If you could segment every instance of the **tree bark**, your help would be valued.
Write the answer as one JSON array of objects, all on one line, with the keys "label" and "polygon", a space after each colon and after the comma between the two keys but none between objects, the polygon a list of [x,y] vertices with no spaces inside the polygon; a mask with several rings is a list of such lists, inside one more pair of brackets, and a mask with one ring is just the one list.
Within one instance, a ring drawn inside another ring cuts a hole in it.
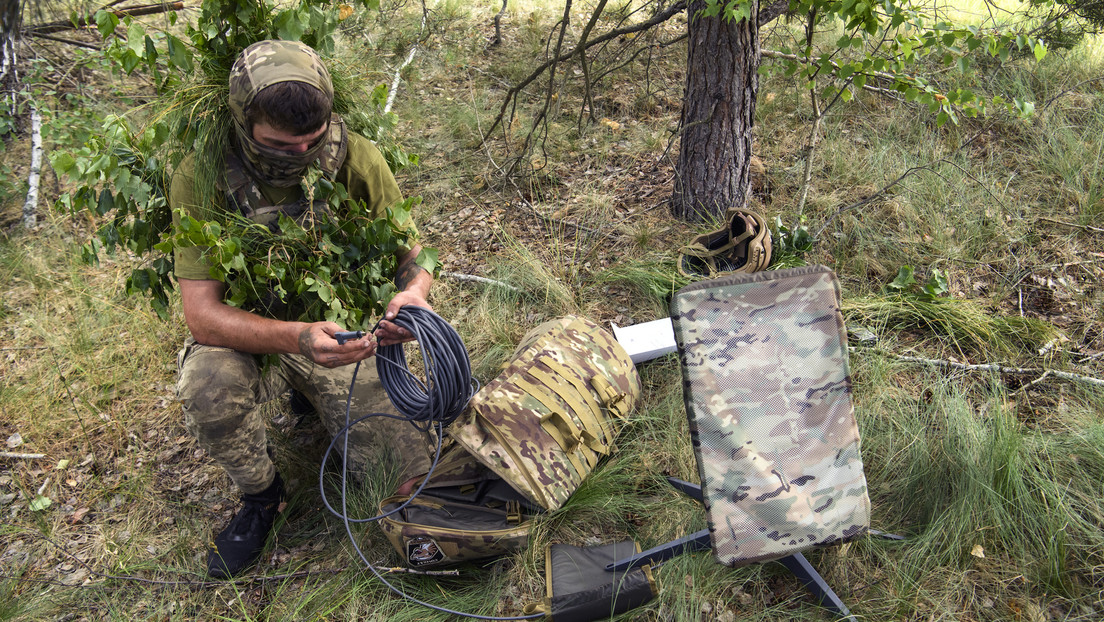
[{"label": "tree bark", "polygon": [[672,215],[687,221],[701,221],[720,218],[729,207],[744,206],[750,186],[750,162],[754,116],[758,87],[758,70],[760,59],[758,27],[758,2],[752,2],[751,19],[734,22],[723,17],[700,17],[705,2],[698,0],[688,5],[688,59],[681,124],[682,133],[671,205]]},{"label": "tree bark", "polygon": [[23,216],[22,223],[25,228],[30,229],[34,227],[37,221],[38,192],[41,166],[43,151],[41,131],[41,116],[36,106],[31,105],[31,137],[32,141],[31,156],[31,167],[28,179],[28,191],[23,208]]},{"label": "tree bark", "polygon": [[9,88],[13,90],[17,79],[15,73],[16,68],[15,47],[15,41],[20,29],[21,4],[13,0],[6,0],[0,10],[0,85],[5,91]]}]

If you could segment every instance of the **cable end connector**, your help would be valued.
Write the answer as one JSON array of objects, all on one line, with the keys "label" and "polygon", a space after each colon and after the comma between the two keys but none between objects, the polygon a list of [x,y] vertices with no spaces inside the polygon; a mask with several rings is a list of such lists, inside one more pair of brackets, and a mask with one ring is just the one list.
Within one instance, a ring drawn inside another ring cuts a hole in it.
[{"label": "cable end connector", "polygon": [[334,337],[337,341],[339,345],[343,345],[348,341],[360,339],[367,334],[363,331],[339,331],[334,334]]}]

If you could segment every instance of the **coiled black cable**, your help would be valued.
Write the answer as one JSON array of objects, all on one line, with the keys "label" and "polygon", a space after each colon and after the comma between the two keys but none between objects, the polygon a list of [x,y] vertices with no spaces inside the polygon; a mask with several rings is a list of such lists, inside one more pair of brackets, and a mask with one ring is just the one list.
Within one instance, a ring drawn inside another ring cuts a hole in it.
[{"label": "coiled black cable", "polygon": [[[377,371],[382,385],[392,404],[400,414],[372,413],[351,421],[351,401],[360,363],[354,368],[346,403],[346,425],[335,434],[324,454],[319,474],[319,487],[324,506],[334,515],[354,524],[377,521],[401,511],[421,492],[429,481],[439,461],[445,427],[462,414],[471,398],[478,390],[478,382],[471,377],[470,359],[462,339],[452,326],[430,309],[409,305],[400,308],[393,322],[411,333],[421,348],[426,383],[409,370],[404,345],[400,343],[382,347],[377,353]],[[324,486],[324,468],[338,442],[344,443],[342,456],[347,456],[349,429],[373,417],[404,419],[424,432],[434,429],[437,443],[430,468],[418,487],[405,502],[382,514],[366,518],[350,518],[344,508],[346,477],[345,458],[342,469],[342,510],[337,510],[330,502]]]},{"label": "coiled black cable", "polygon": [[[366,567],[392,592],[412,602],[443,613],[482,620],[499,621],[529,620],[544,617],[544,613],[507,617],[489,616],[452,610],[417,599],[388,581],[367,558],[352,531],[352,524],[376,521],[401,511],[418,496],[430,480],[440,458],[445,427],[462,414],[471,398],[478,390],[478,382],[471,378],[470,359],[462,339],[450,325],[429,309],[409,305],[400,308],[393,322],[413,335],[421,349],[426,383],[409,371],[403,343],[386,346],[377,351],[377,374],[392,404],[401,414],[371,413],[353,420],[350,412],[353,392],[360,363],[354,369],[346,404],[346,425],[334,436],[323,457],[319,475],[319,487],[325,507],[343,521],[350,543]],[[405,419],[424,431],[435,430],[437,441],[434,457],[428,472],[406,501],[384,513],[370,518],[356,519],[348,516],[347,497],[347,479],[348,432],[354,426],[376,416]],[[343,444],[341,483],[341,510],[332,507],[327,497],[324,484],[324,469],[339,438]]]},{"label": "coiled black cable", "polygon": [[468,402],[478,389],[478,384],[471,377],[470,360],[464,343],[453,327],[430,309],[409,305],[400,308],[392,322],[411,333],[421,348],[427,386],[409,370],[404,346],[400,343],[382,347],[376,354],[378,376],[392,403],[400,414],[423,430],[427,430],[436,423],[446,426],[462,414]]}]

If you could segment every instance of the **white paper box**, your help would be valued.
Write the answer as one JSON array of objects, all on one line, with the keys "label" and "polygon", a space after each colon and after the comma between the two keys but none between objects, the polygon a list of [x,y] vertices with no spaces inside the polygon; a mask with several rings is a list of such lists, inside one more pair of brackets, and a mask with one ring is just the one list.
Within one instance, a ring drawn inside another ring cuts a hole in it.
[{"label": "white paper box", "polygon": [[661,319],[625,327],[620,327],[612,323],[611,325],[615,338],[628,353],[635,365],[676,351],[677,347],[673,331],[673,325],[670,318]]}]

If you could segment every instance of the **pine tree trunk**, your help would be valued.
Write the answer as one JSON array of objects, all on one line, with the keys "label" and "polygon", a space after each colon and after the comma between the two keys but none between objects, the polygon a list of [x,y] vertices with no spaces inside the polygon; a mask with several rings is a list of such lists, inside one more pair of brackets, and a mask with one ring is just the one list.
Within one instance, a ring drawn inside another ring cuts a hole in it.
[{"label": "pine tree trunk", "polygon": [[721,16],[705,18],[697,15],[706,4],[700,0],[691,3],[688,8],[689,49],[681,126],[682,133],[671,207],[674,216],[687,221],[701,221],[722,216],[730,206],[743,206],[750,187],[750,163],[754,114],[758,88],[758,68],[760,60],[758,25],[758,2],[753,2],[751,19],[738,22],[727,21]]}]

